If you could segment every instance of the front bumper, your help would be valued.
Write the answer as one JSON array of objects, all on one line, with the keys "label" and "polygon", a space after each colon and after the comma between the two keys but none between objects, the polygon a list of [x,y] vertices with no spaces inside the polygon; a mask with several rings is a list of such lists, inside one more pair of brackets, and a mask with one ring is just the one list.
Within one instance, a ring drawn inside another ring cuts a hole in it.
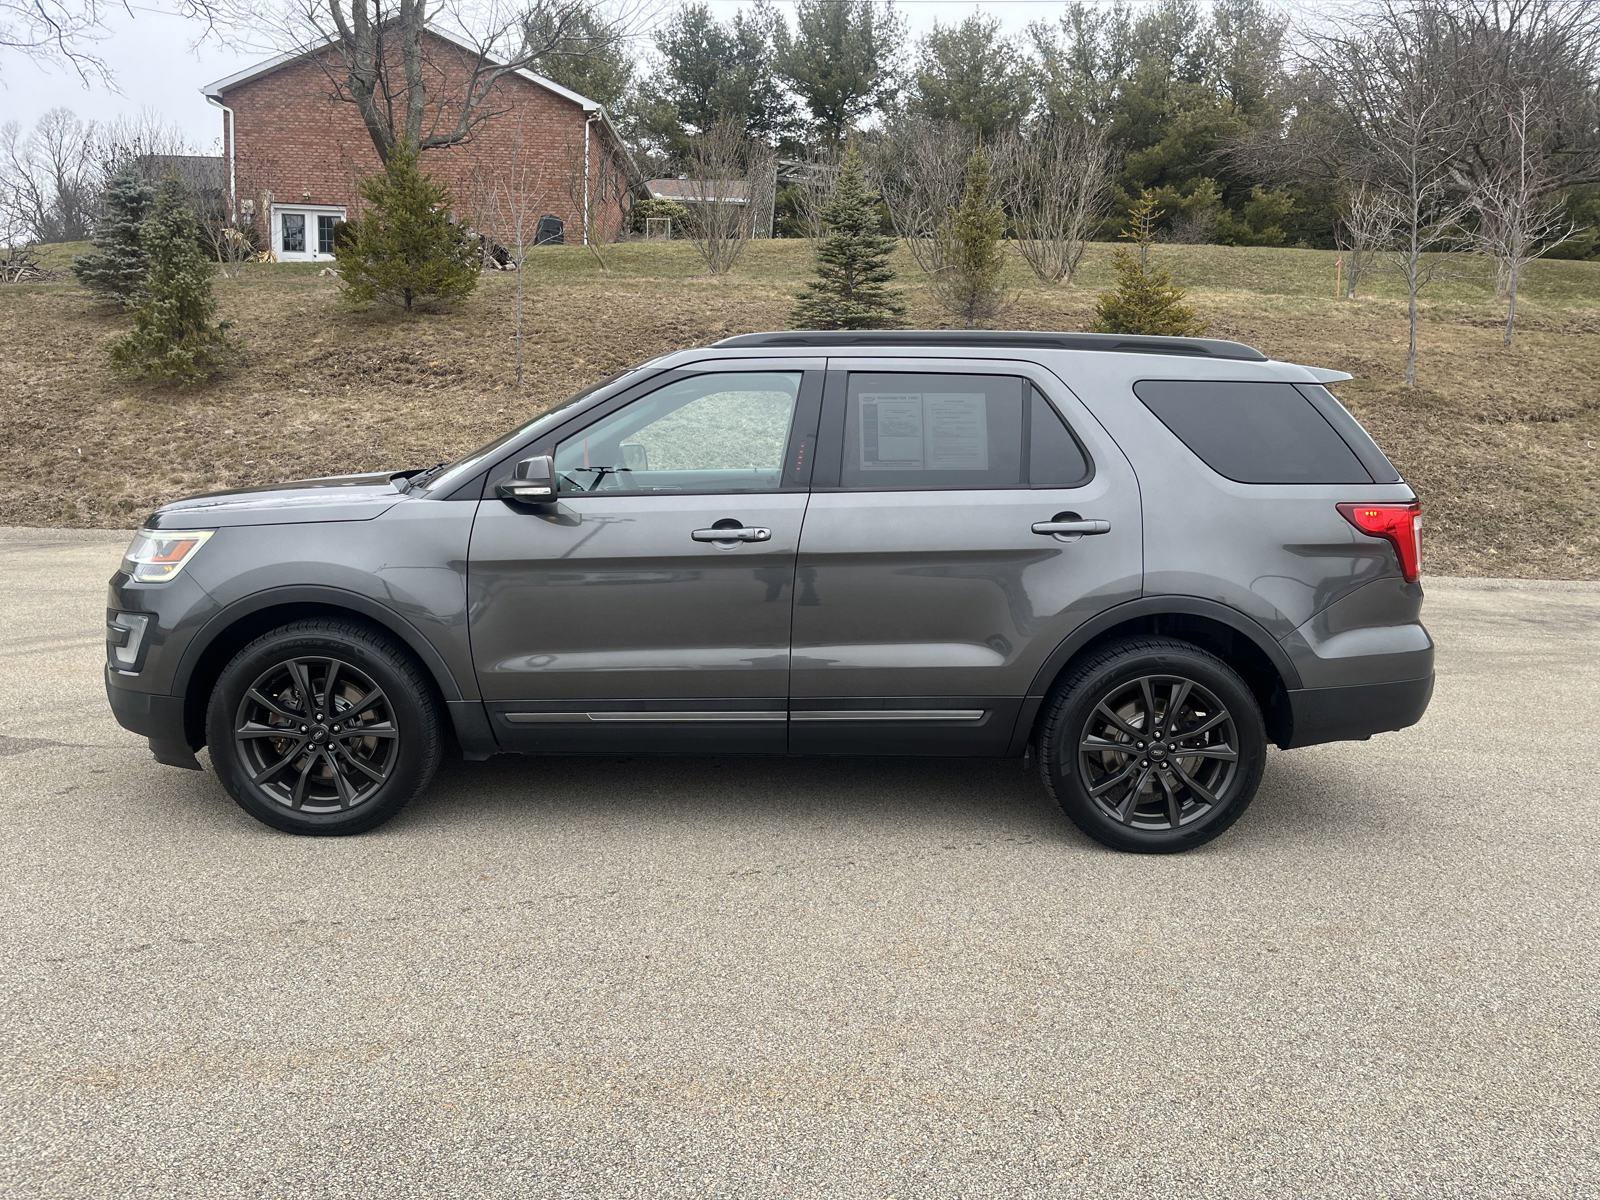
[{"label": "front bumper", "polygon": [[197,770],[201,769],[185,732],[185,707],[183,697],[148,693],[133,690],[120,684],[121,675],[107,666],[104,671],[107,696],[115,718],[122,727],[147,738],[152,754],[160,763]]},{"label": "front bumper", "polygon": [[1364,740],[1375,734],[1405,728],[1417,723],[1427,709],[1434,688],[1434,675],[1431,671],[1425,677],[1397,682],[1369,683],[1350,686],[1292,690],[1288,694],[1291,719],[1288,740],[1282,744],[1285,749],[1342,740]]}]

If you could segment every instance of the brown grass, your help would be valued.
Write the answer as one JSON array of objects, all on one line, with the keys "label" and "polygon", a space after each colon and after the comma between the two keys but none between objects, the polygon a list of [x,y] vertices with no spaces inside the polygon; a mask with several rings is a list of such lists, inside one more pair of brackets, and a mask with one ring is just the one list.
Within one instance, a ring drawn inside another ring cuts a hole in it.
[{"label": "brown grass", "polygon": [[[804,243],[755,244],[728,279],[701,277],[686,246],[621,247],[604,274],[579,247],[543,252],[528,278],[527,381],[519,391],[511,378],[512,278],[494,274],[458,312],[413,318],[345,310],[333,281],[304,266],[255,266],[238,280],[217,282],[224,313],[235,322],[241,360],[225,376],[200,390],[156,392],[124,384],[110,375],[106,350],[126,321],[96,308],[71,282],[0,290],[0,430],[12,468],[0,504],[0,523],[132,527],[154,506],[185,493],[288,478],[429,463],[461,453],[608,373],[651,356],[735,333],[784,326],[793,291],[810,266]],[[1407,390],[1399,380],[1405,345],[1404,309],[1392,280],[1376,280],[1378,296],[1350,303],[1331,300],[1332,254],[1165,246],[1159,251],[1209,322],[1211,334],[1249,341],[1274,357],[1340,368],[1358,377],[1338,390],[1425,498],[1427,570],[1457,574],[1600,579],[1600,263],[1538,263],[1531,271],[1515,350],[1500,344],[1499,311],[1481,264],[1467,263],[1427,298],[1420,386]],[[1015,270],[1016,300],[1004,323],[1017,328],[1083,329],[1107,270],[1108,247],[1095,247],[1080,285],[1047,290]],[[937,325],[943,321],[907,258],[902,264],[914,324]]]}]

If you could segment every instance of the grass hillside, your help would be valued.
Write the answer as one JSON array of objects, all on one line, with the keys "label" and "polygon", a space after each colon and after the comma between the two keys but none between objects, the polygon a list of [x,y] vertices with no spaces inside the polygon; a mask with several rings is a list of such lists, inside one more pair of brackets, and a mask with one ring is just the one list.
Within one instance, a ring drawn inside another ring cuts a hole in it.
[{"label": "grass hillside", "polygon": [[[253,265],[216,287],[242,352],[238,365],[214,383],[193,391],[154,391],[121,383],[108,371],[107,347],[126,325],[69,281],[0,288],[0,432],[14,468],[0,499],[0,523],[130,527],[164,500],[195,491],[311,475],[420,464],[455,456],[604,375],[653,355],[740,332],[784,327],[793,292],[810,271],[809,247],[801,242],[754,243],[728,279],[705,278],[686,244],[637,244],[614,249],[606,272],[580,247],[541,250],[527,274],[527,378],[519,391],[511,374],[513,276],[492,274],[458,312],[420,317],[348,311],[318,265]],[[1425,295],[1420,387],[1401,384],[1406,335],[1403,298],[1396,277],[1374,273],[1361,300],[1333,300],[1333,254],[1314,251],[1162,246],[1155,255],[1187,289],[1213,335],[1248,341],[1274,357],[1339,368],[1357,376],[1338,390],[1424,497],[1426,570],[1458,574],[1600,579],[1600,263],[1540,262],[1527,272],[1515,350],[1501,347],[1501,312],[1486,263],[1462,259]],[[1075,286],[1044,289],[1017,260],[1010,269],[1016,300],[1003,324],[1020,329],[1086,328],[1096,291],[1110,283],[1109,246],[1094,246]],[[900,256],[913,325],[943,322],[907,255]],[[47,248],[48,265],[65,267],[72,248]]]}]

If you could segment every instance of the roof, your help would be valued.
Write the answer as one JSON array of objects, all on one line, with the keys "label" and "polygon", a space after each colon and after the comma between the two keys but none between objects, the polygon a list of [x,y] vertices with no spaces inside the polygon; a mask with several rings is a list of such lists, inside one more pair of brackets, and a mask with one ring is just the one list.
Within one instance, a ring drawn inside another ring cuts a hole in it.
[{"label": "roof", "polygon": [[881,331],[796,331],[747,334],[721,339],[714,345],[729,348],[779,347],[953,347],[1021,348],[1171,355],[1255,362],[1270,361],[1262,352],[1242,343],[1219,339],[1056,332],[965,330],[885,330]]},{"label": "roof", "polygon": [[220,155],[174,154],[144,154],[136,156],[134,162],[141,173],[148,178],[158,179],[171,174],[196,189],[221,191],[226,179],[224,161]]},{"label": "roof", "polygon": [[[206,97],[220,98],[225,91],[289,65],[336,43],[337,36],[330,36],[317,42],[280,54],[234,74],[206,85],[201,90]],[[516,74],[576,104],[590,112],[604,111],[600,103],[564,87],[549,78],[525,69],[517,69]],[[480,49],[458,36],[430,25],[426,32],[471,54],[478,54]]]},{"label": "roof", "polygon": [[[337,36],[330,36],[316,43],[283,53],[244,70],[205,85],[200,91],[208,99],[221,105],[223,93],[246,82],[259,78],[335,44]],[[631,150],[615,128],[604,105],[565,87],[546,77],[525,69],[516,69],[515,74],[555,94],[573,102],[592,117],[597,116],[622,154],[634,180],[641,178],[642,174]],[[425,26],[426,32],[470,54],[479,55],[479,49],[460,37],[431,25]]]},{"label": "roof", "polygon": [[645,187],[653,199],[695,203],[717,203],[746,204],[750,203],[751,187],[747,180],[694,180],[682,178],[659,178],[646,181]]}]

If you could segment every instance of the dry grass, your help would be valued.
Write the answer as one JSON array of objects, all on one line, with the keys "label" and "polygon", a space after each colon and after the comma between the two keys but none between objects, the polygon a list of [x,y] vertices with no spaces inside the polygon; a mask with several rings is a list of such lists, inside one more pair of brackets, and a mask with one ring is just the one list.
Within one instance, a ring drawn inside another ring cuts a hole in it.
[{"label": "dry grass", "polygon": [[[0,523],[130,526],[162,501],[190,492],[293,477],[427,463],[463,452],[603,375],[656,354],[739,332],[784,326],[794,288],[810,269],[804,243],[754,244],[728,279],[701,277],[688,246],[651,244],[618,248],[606,274],[579,247],[543,251],[529,275],[528,380],[520,391],[511,380],[512,278],[492,275],[457,313],[415,318],[345,310],[334,282],[310,266],[251,266],[240,279],[217,283],[224,313],[235,321],[241,361],[226,376],[200,390],[155,392],[119,383],[107,369],[107,345],[125,326],[69,282],[0,290],[0,430],[14,468],[0,504]],[[1428,569],[1443,573],[1600,579],[1600,264],[1547,262],[1530,270],[1516,349],[1503,350],[1490,278],[1481,263],[1465,262],[1427,297],[1420,387],[1407,391],[1400,382],[1405,340],[1403,305],[1393,278],[1374,279],[1376,295],[1349,304],[1331,299],[1333,255],[1313,251],[1164,247],[1157,254],[1186,286],[1216,335],[1249,341],[1275,357],[1345,369],[1358,377],[1338,390],[1425,498]],[[1097,288],[1109,281],[1109,247],[1096,246],[1077,286],[1046,290],[1015,270],[1016,299],[1005,323],[1020,328],[1083,329]],[[924,286],[907,283],[914,324],[943,323]]]}]

